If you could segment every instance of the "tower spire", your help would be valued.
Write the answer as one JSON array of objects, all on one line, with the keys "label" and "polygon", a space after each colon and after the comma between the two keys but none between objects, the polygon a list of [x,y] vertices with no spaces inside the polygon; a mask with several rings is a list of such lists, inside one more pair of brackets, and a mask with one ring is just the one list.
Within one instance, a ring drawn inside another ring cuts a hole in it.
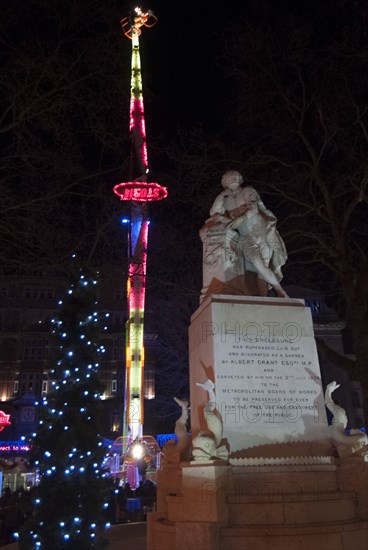
[{"label": "tower spire", "polygon": [[141,27],[153,27],[158,20],[151,10],[144,12],[139,8],[135,8],[133,15],[125,18],[120,22],[125,36],[132,40],[131,80],[130,119],[130,124],[129,128],[131,135],[133,151],[137,166],[136,167],[138,174],[136,178],[142,181],[146,181],[148,170],[148,158],[144,112],[143,94],[139,42],[139,37],[142,31]]},{"label": "tower spire", "polygon": [[144,371],[144,318],[146,275],[148,232],[149,221],[147,203],[165,198],[167,194],[166,188],[157,183],[149,183],[148,178],[148,157],[144,111],[142,79],[139,44],[139,39],[143,27],[150,28],[156,24],[157,18],[149,9],[146,13],[139,8],[135,8],[134,13],[120,22],[124,33],[132,42],[131,81],[130,114],[129,130],[131,137],[135,176],[133,180],[117,184],[113,190],[122,200],[130,202],[130,214],[128,244],[128,275],[127,282],[128,320],[126,326],[126,374],[123,435],[130,436],[133,440],[143,435],[144,412],[144,397],[143,393]]}]

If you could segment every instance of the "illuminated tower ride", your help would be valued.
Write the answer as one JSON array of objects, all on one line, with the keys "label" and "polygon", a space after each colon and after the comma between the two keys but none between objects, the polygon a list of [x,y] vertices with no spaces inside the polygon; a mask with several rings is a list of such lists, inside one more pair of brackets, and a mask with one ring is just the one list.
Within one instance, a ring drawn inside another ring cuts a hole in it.
[{"label": "illuminated tower ride", "polygon": [[139,42],[142,27],[153,27],[158,20],[151,11],[144,12],[139,8],[135,8],[134,13],[131,17],[124,18],[121,23],[124,34],[132,41],[130,118],[129,130],[131,137],[132,152],[131,181],[120,183],[114,187],[114,191],[122,200],[130,202],[130,219],[128,245],[128,258],[129,262],[127,284],[128,310],[129,316],[126,328],[126,376],[123,436],[128,436],[131,441],[142,437],[143,433],[144,411],[144,397],[143,393],[144,371],[144,317],[146,273],[148,230],[149,223],[147,202],[161,200],[167,196],[167,189],[157,183],[147,183],[147,176],[149,171],[144,112]]}]

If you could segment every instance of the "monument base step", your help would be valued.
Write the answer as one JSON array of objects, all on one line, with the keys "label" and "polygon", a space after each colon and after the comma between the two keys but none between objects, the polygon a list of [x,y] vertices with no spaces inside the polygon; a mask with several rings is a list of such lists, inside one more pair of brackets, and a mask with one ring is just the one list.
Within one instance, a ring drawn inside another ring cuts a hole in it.
[{"label": "monument base step", "polygon": [[148,548],[153,548],[159,550],[174,550],[176,547],[176,525],[172,522],[161,518],[155,521],[150,521],[150,518],[148,518],[148,538],[147,540],[148,544]]},{"label": "monument base step", "polygon": [[255,498],[240,497],[228,497],[229,515],[230,525],[236,526],[247,525],[290,525],[310,523],[311,524],[323,522],[353,521],[356,517],[355,492],[337,492],[298,494],[263,496]]},{"label": "monument base step", "polygon": [[368,522],[361,521],[325,523],[305,526],[274,526],[261,527],[257,526],[221,528],[220,532],[221,550],[263,550],[268,547],[274,550],[352,550],[366,550],[368,546]]}]

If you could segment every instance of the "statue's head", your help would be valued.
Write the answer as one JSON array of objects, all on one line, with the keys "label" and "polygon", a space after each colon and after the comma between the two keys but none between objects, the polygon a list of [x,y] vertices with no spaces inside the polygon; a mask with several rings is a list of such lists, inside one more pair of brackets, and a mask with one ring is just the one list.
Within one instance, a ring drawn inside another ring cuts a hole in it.
[{"label": "statue's head", "polygon": [[239,187],[243,182],[243,178],[241,174],[237,171],[233,170],[230,170],[225,172],[222,178],[221,183],[224,188],[235,189]]}]

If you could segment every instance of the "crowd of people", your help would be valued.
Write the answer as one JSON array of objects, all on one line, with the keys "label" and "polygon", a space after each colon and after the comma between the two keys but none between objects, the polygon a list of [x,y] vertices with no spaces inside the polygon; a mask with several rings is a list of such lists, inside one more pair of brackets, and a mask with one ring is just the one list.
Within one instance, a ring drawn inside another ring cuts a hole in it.
[{"label": "crowd of people", "polygon": [[137,487],[133,490],[128,482],[122,485],[116,480],[114,488],[116,516],[115,520],[119,522],[130,521],[136,521],[145,520],[147,511],[151,511],[154,509],[156,501],[156,486],[153,481],[146,479],[140,481]]},{"label": "crowd of people", "polygon": [[13,534],[16,531],[21,527],[26,517],[27,511],[27,500],[25,497],[26,494],[22,487],[13,492],[12,492],[10,488],[6,487],[3,494],[0,499],[0,546],[8,544],[14,541]]},{"label": "crowd of people", "polygon": [[[118,480],[114,483],[110,520],[114,522],[145,521],[147,512],[155,509],[156,497],[156,486],[153,481],[146,479],[140,481],[138,486],[133,490],[128,482],[122,485]],[[8,544],[14,541],[13,537],[13,533],[19,530],[23,523],[27,515],[27,493],[21,487],[15,491],[11,491],[10,487],[6,487],[3,494],[0,499],[0,546]]]}]

